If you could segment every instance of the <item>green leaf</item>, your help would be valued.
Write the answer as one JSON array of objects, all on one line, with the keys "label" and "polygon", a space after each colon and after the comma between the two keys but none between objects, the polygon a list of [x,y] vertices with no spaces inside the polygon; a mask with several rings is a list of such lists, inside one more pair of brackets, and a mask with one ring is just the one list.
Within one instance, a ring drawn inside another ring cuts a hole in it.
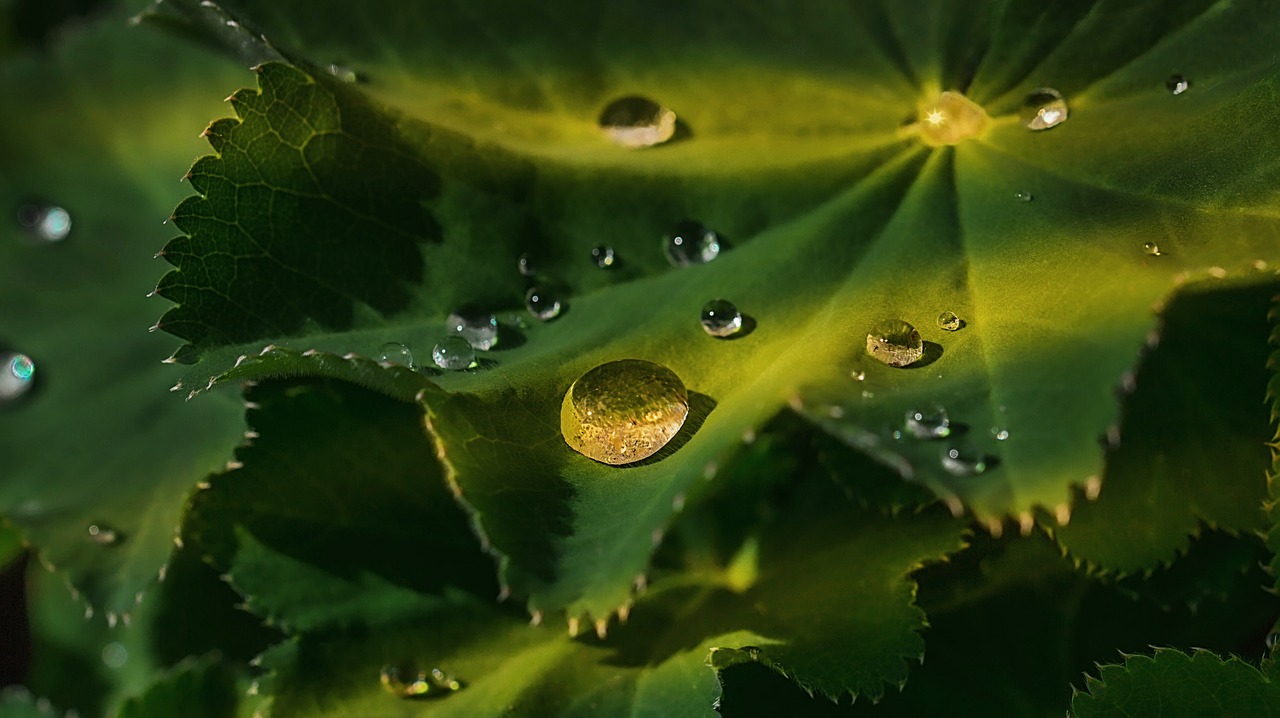
[{"label": "green leaf", "polygon": [[416,408],[354,387],[334,383],[311,386],[264,384],[249,391],[249,423],[257,437],[236,453],[241,467],[216,476],[192,498],[182,529],[185,543],[204,553],[245,597],[248,607],[271,623],[293,633],[311,632],[352,622],[370,624],[412,612],[425,595],[452,584],[491,598],[498,595],[490,560],[481,553],[471,529],[449,494],[431,441],[421,431],[421,414]]},{"label": "green leaf", "polygon": [[0,568],[6,567],[23,553],[24,547],[21,535],[15,527],[0,522]]},{"label": "green leaf", "polygon": [[1280,296],[1273,298],[1273,304],[1267,316],[1271,324],[1270,342],[1272,353],[1266,366],[1271,373],[1266,392],[1267,402],[1270,409],[1270,420],[1275,429],[1272,440],[1269,444],[1272,462],[1270,470],[1267,475],[1267,482],[1269,499],[1265,507],[1269,521],[1267,535],[1267,543],[1273,554],[1271,565],[1271,572],[1280,582]]},{"label": "green leaf", "polygon": [[[696,4],[650,12],[617,4],[528,20],[501,2],[397,12],[395,24],[368,20],[391,15],[369,5],[230,10],[315,67],[341,63],[366,85],[274,65],[262,67],[258,91],[237,93],[237,119],[216,122],[209,137],[219,155],[196,163],[192,197],[175,214],[186,236],[170,243],[161,294],[177,302],[161,323],[189,343],[179,350],[195,389],[221,377],[362,374],[365,385],[392,384],[333,355],[375,356],[384,341],[404,342],[423,365],[449,310],[465,303],[518,312],[525,286],[513,263],[523,249],[545,256],[544,272],[564,286],[569,311],[484,355],[483,371],[434,377],[444,395],[420,383],[452,480],[504,562],[503,580],[539,609],[602,617],[623,601],[679,496],[696,502],[704,474],[737,451],[740,441],[789,406],[947,500],[987,521],[1069,511],[1072,489],[1103,473],[1097,442],[1119,419],[1112,388],[1124,382],[1156,322],[1151,312],[1182,286],[1237,287],[1272,281],[1280,250],[1274,240],[1277,137],[1263,123],[1277,71],[1264,2],[1097,4],[1064,9],[974,1],[940,13],[902,5],[851,10],[843,5],[727,17],[720,6]],[[591,367],[619,358],[646,358],[670,367],[713,409],[669,458],[626,468],[600,466],[568,450],[556,430],[559,402],[571,382]],[[594,125],[603,105],[638,92],[671,106],[687,124],[687,136],[662,148],[632,153],[609,143]],[[901,125],[945,89],[961,89],[993,117],[988,129],[954,147],[928,148]],[[938,442],[892,441],[906,412],[941,401],[990,469],[982,476],[956,476],[944,468]],[[896,370],[865,356],[865,337],[878,321],[892,317],[913,322],[933,344],[923,365]],[[677,269],[664,266],[660,237],[684,216],[722,231],[729,248],[710,265]],[[1029,132],[1015,118],[1028,91],[1047,84],[1066,93],[1071,119],[1047,132]],[[713,296],[731,298],[757,327],[734,342],[709,338],[696,323],[700,306]],[[617,273],[591,267],[588,250],[605,241],[618,251]],[[940,311],[956,311],[969,325],[955,334],[934,326]],[[1173,66],[1192,80],[1190,90],[1174,96],[1163,87]],[[253,360],[268,343],[284,349]]]},{"label": "green leaf", "polygon": [[[1268,454],[1265,443],[1270,433],[1267,407],[1257,399],[1266,392],[1267,308],[1280,285],[1268,284],[1216,292],[1189,292],[1174,301],[1163,316],[1165,324],[1159,347],[1147,355],[1136,373],[1136,389],[1126,403],[1117,446],[1110,449],[1102,491],[1096,501],[1078,503],[1068,525],[1056,529],[1056,537],[1076,561],[1117,573],[1140,571],[1171,561],[1204,526],[1248,534],[1264,529]],[[1208,371],[1216,378],[1209,385],[1202,380]]]},{"label": "green leaf", "polygon": [[231,669],[215,655],[184,661],[156,680],[141,696],[125,701],[116,715],[120,718],[167,718],[178,715],[189,716],[193,718],[228,718],[235,716],[240,692]]},{"label": "green leaf", "polygon": [[[23,109],[0,117],[0,150],[6,169],[0,176],[0,205],[9,221],[0,253],[6,276],[0,284],[0,351],[21,351],[35,360],[35,388],[0,412],[0,455],[4,456],[4,479],[0,484],[0,511],[37,549],[40,560],[61,570],[91,605],[116,615],[129,610],[167,560],[183,499],[194,483],[225,463],[242,428],[239,406],[230,396],[187,406],[164,391],[177,379],[174,369],[160,364],[167,341],[146,331],[157,308],[145,298],[161,271],[146,259],[162,245],[167,232],[161,223],[184,191],[177,180],[200,146],[191,129],[218,107],[219,88],[238,82],[244,73],[110,16],[65,32],[50,53],[21,55],[0,66],[0,91]],[[19,226],[10,213],[31,202],[63,206],[71,216],[70,234],[60,242],[43,241]],[[114,531],[119,540],[112,546],[97,545],[88,531],[90,524]]]},{"label": "green leaf", "polygon": [[1156,649],[1154,656],[1129,656],[1122,665],[1101,666],[1098,680],[1088,676],[1086,692],[1077,693],[1071,702],[1073,715],[1088,718],[1095,716],[1134,716],[1166,718],[1212,716],[1280,716],[1280,686],[1264,675],[1255,667],[1237,658],[1223,658],[1208,651],[1197,651],[1190,655],[1176,650]]}]

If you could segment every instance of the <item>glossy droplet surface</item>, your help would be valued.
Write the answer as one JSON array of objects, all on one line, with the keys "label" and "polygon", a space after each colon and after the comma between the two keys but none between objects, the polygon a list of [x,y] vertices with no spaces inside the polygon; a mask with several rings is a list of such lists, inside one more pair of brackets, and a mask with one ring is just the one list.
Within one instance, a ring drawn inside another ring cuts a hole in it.
[{"label": "glossy droplet surface", "polygon": [[897,319],[883,321],[875,325],[867,336],[866,351],[868,355],[890,366],[903,367],[913,363],[923,357],[923,343],[919,333],[911,324]]},{"label": "glossy droplet surface", "polygon": [[615,263],[615,253],[612,247],[605,245],[599,245],[592,248],[591,252],[592,260],[598,268],[604,269],[612,267]]},{"label": "glossy droplet surface", "polygon": [[719,255],[721,248],[718,233],[695,221],[687,220],[676,225],[666,237],[664,243],[665,254],[672,265],[682,267],[697,264],[704,264],[713,260]]},{"label": "glossy droplet surface", "polygon": [[940,328],[946,331],[956,331],[963,327],[963,321],[953,311],[944,311],[937,317],[937,323]]},{"label": "glossy droplet surface", "polygon": [[386,665],[380,671],[380,682],[384,690],[399,698],[442,697],[463,689],[463,684],[452,676],[438,668],[421,669],[410,662]]},{"label": "glossy droplet surface", "polygon": [[1165,85],[1167,90],[1174,95],[1179,95],[1185,92],[1189,89],[1189,81],[1183,76],[1179,74],[1174,74],[1167,79]]},{"label": "glossy droplet surface", "polygon": [[529,253],[524,253],[519,256],[517,263],[519,272],[522,276],[529,277],[535,276],[537,271],[536,266],[532,257]]},{"label": "glossy droplet surface", "polygon": [[526,294],[526,309],[536,318],[543,321],[548,321],[555,318],[560,314],[562,307],[561,303],[554,293],[542,288],[535,287],[528,290]]},{"label": "glossy droplet surface", "polygon": [[327,69],[330,75],[342,82],[350,84],[358,82],[359,78],[358,74],[350,68],[339,64],[330,64]]},{"label": "glossy droplet surface", "polygon": [[1004,441],[1008,439],[1010,434],[1008,430],[1002,427],[997,426],[993,426],[990,431],[992,437],[998,441]]},{"label": "glossy droplet surface", "polygon": [[611,465],[628,464],[651,456],[668,443],[678,432],[687,417],[689,407],[687,390],[677,375],[662,365],[642,360],[626,359],[600,365],[583,374],[566,392],[561,409],[561,430],[566,443],[574,450],[594,460]]},{"label": "glossy droplet surface", "polygon": [[117,530],[103,523],[96,523],[88,525],[87,533],[91,541],[99,545],[106,546],[111,546],[120,543],[123,539],[123,535]]},{"label": "glossy droplet surface", "polygon": [[956,145],[981,133],[989,123],[989,118],[984,109],[959,92],[947,91],[942,93],[934,100],[919,106],[916,126],[923,142],[930,146]]},{"label": "glossy droplet surface", "polygon": [[904,420],[904,428],[907,433],[916,439],[930,440],[948,437],[952,433],[951,424],[946,408],[936,405],[925,409],[917,409],[906,412]]},{"label": "glossy droplet surface", "polygon": [[28,392],[34,384],[35,370],[35,362],[25,354],[16,353],[8,354],[0,353],[0,387],[0,404],[14,400]]},{"label": "glossy droplet surface", "polygon": [[1024,102],[1020,117],[1023,125],[1029,129],[1038,131],[1052,128],[1064,122],[1069,117],[1069,111],[1065,100],[1059,92],[1051,88],[1040,88],[1030,93]]},{"label": "glossy droplet surface", "polygon": [[989,457],[973,448],[965,446],[945,446],[940,453],[940,462],[943,469],[954,476],[972,476],[984,473],[987,469],[989,464]]},{"label": "glossy droplet surface", "polygon": [[19,208],[17,215],[19,223],[36,239],[49,242],[56,242],[65,239],[70,233],[72,222],[69,212],[63,208],[55,205],[43,206],[28,204]]},{"label": "glossy droplet surface", "polygon": [[599,117],[599,125],[603,133],[616,144],[632,149],[651,147],[668,141],[674,136],[676,128],[676,114],[671,110],[648,98],[640,96],[627,96],[610,102],[602,111]]},{"label": "glossy droplet surface", "polygon": [[465,339],[473,349],[484,351],[491,349],[498,341],[498,324],[496,316],[490,312],[471,307],[467,307],[456,311],[450,314],[446,321],[449,331]]},{"label": "glossy droplet surface", "polygon": [[715,337],[728,337],[733,335],[741,329],[743,321],[741,313],[732,302],[722,299],[716,299],[706,303],[702,308],[700,315],[700,321],[705,333]]},{"label": "glossy droplet surface", "polygon": [[1015,199],[1021,202],[1031,202],[1035,197],[1029,192],[1023,191],[1015,194]]},{"label": "glossy droplet surface", "polygon": [[440,368],[451,371],[458,371],[466,369],[475,363],[475,350],[468,341],[460,336],[455,335],[444,338],[434,346],[432,353],[433,362]]},{"label": "glossy droplet surface", "polygon": [[1162,253],[1157,243],[1151,242],[1146,242],[1143,246],[1143,251],[1150,256],[1161,256]]},{"label": "glossy droplet surface", "polygon": [[380,347],[378,353],[378,362],[398,364],[411,368],[414,367],[414,359],[411,351],[406,345],[396,342],[387,342]]}]

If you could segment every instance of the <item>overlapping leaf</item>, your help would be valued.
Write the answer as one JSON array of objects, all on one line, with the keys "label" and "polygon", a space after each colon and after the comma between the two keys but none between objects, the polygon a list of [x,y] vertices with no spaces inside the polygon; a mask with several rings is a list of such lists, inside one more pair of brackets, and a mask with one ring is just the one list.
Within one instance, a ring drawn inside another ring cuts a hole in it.
[{"label": "overlapping leaf", "polygon": [[[1106,3],[1070,8],[963,2],[940,14],[907,5],[825,5],[789,13],[728,13],[700,4],[656,10],[614,5],[527,21],[500,2],[399,11],[337,4],[296,16],[288,5],[243,10],[237,17],[318,66],[340,63],[366,86],[268,64],[260,74],[260,91],[236,94],[238,116],[210,127],[217,156],[197,163],[191,181],[201,195],[182,204],[162,294],[178,302],[161,323],[189,342],[179,352],[197,389],[270,342],[283,347],[230,373],[351,374],[354,369],[326,353],[373,355],[384,341],[405,342],[423,364],[449,309],[465,302],[518,311],[524,286],[513,260],[525,248],[545,256],[544,270],[572,293],[565,315],[486,356],[486,370],[435,379],[444,390],[423,395],[451,477],[504,562],[503,579],[536,607],[602,616],[621,604],[678,497],[696,500],[702,477],[734,451],[743,437],[789,404],[981,518],[1066,512],[1073,487],[1101,473],[1104,458],[1095,441],[1118,422],[1113,388],[1125,381],[1156,322],[1151,309],[1188,280],[1247,286],[1269,277],[1277,259],[1275,134],[1255,120],[1271,108],[1268,86],[1278,72],[1261,3]],[[556,431],[559,400],[573,379],[594,365],[625,356],[659,361],[677,372],[710,410],[678,451],[659,461],[622,469],[600,466],[568,450]],[[648,93],[673,107],[687,123],[688,136],[663,148],[633,153],[611,145],[593,126],[599,109],[613,96]],[[989,130],[953,148],[926,149],[900,124],[943,89],[962,89],[994,118]],[[936,442],[892,442],[906,410],[941,402],[991,468],[982,476],[956,476],[942,468]],[[912,321],[931,343],[928,362],[905,370],[878,365],[861,352],[868,330],[886,317]],[[659,238],[683,216],[722,230],[730,249],[708,266],[664,270]],[[710,339],[696,324],[698,308],[714,295],[730,298],[755,321],[756,330],[733,342]],[[1027,132],[1015,118],[1026,92],[1047,84],[1067,95],[1071,119],[1047,132]],[[596,271],[587,250],[604,242],[618,250],[620,272]],[[968,325],[954,334],[934,327],[941,310],[956,311]],[[1174,96],[1164,84],[1174,70],[1190,78],[1190,89]],[[354,33],[375,16],[380,32]]]},{"label": "overlapping leaf", "polygon": [[[6,403],[0,416],[0,513],[19,527],[46,564],[67,570],[65,576],[96,607],[117,614],[129,610],[167,559],[183,498],[195,482],[226,461],[243,427],[232,396],[186,406],[166,393],[178,373],[160,363],[167,346],[163,335],[147,334],[158,307],[144,297],[161,274],[160,265],[146,260],[162,246],[168,232],[161,224],[185,191],[177,180],[200,145],[191,130],[217,109],[221,89],[246,77],[245,71],[145,30],[128,28],[123,17],[108,17],[63,35],[53,50],[10,58],[0,68],[0,86],[10,101],[0,123],[0,153],[4,158],[0,197],[7,228],[0,246],[0,343],[5,351],[26,352],[36,363],[36,386],[18,401]],[[13,219],[27,203],[59,205],[71,214],[70,234],[60,242],[45,242]],[[92,523],[113,531],[119,540],[109,547],[95,543],[87,529]]]},{"label": "overlapping leaf", "polygon": [[1208,651],[1199,651],[1189,654],[1167,649],[1156,651],[1153,656],[1131,656],[1121,665],[1102,666],[1099,678],[1088,677],[1087,692],[1077,693],[1072,702],[1072,714],[1084,718],[1096,716],[1117,718],[1159,715],[1163,718],[1172,718],[1214,715],[1267,717],[1280,715],[1280,688],[1274,675],[1266,675],[1257,668],[1237,658],[1223,658]]}]

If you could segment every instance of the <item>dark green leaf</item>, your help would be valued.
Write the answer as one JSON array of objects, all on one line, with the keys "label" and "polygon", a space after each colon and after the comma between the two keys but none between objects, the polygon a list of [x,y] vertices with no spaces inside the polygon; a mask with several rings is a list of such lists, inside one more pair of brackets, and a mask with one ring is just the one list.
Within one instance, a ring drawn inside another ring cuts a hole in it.
[{"label": "dark green leaf", "polygon": [[193,718],[231,718],[235,716],[240,690],[236,684],[233,671],[216,655],[184,661],[156,680],[141,696],[125,701],[116,718],[171,718],[178,715]]},{"label": "dark green leaf", "polygon": [[1207,651],[1196,651],[1190,655],[1171,649],[1157,649],[1153,656],[1129,656],[1122,665],[1101,666],[1099,678],[1088,678],[1086,692],[1076,694],[1072,702],[1072,714],[1081,718],[1102,717],[1166,718],[1216,716],[1246,716],[1262,718],[1280,715],[1280,685],[1264,675],[1255,667],[1237,658],[1224,658]]}]

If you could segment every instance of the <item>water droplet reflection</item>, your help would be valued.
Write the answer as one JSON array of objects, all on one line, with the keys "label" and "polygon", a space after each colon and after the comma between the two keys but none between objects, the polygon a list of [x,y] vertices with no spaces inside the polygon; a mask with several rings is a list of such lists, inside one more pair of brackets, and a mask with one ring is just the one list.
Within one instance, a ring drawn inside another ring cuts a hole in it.
[{"label": "water droplet reflection", "polygon": [[940,461],[943,469],[955,476],[974,476],[984,473],[988,468],[990,460],[986,455],[971,447],[963,446],[944,447],[940,453]]},{"label": "water droplet reflection", "polygon": [[1030,93],[1024,102],[1021,117],[1023,125],[1029,129],[1038,131],[1049,129],[1058,125],[1065,121],[1069,115],[1068,107],[1061,93],[1051,88],[1040,88]]},{"label": "water droplet reflection", "polygon": [[599,245],[592,248],[591,253],[593,261],[598,268],[605,269],[612,267],[615,263],[615,253],[612,247],[605,245]]},{"label": "water droplet reflection", "polygon": [[497,344],[499,336],[497,317],[492,313],[472,307],[467,307],[451,313],[446,321],[446,326],[450,331],[466,340],[472,348],[482,351],[487,351]]},{"label": "water droplet reflection", "polygon": [[678,267],[707,263],[715,259],[721,251],[718,233],[695,221],[687,220],[678,224],[665,239],[664,247],[666,255],[671,264]]},{"label": "water droplet reflection", "polygon": [[533,287],[526,294],[526,309],[536,318],[545,322],[555,318],[560,314],[562,307],[560,300],[555,296],[554,292],[541,288]]},{"label": "water droplet reflection", "polygon": [[904,422],[904,430],[916,439],[930,440],[948,437],[952,432],[948,414],[945,408],[938,404],[926,410],[917,409],[906,412]]},{"label": "water droplet reflection", "polygon": [[628,464],[651,456],[668,443],[679,431],[689,412],[688,393],[678,376],[668,368],[648,361],[628,359],[600,365],[583,374],[566,392],[561,409],[561,430],[566,443],[574,450],[592,459],[611,465]]},{"label": "water droplet reflection", "polygon": [[882,321],[874,326],[867,336],[866,343],[866,351],[868,355],[890,366],[903,367],[911,364],[923,357],[923,343],[919,333],[912,325],[904,321],[895,319]]},{"label": "water droplet reflection", "polygon": [[25,228],[32,237],[47,242],[56,242],[64,239],[69,235],[72,224],[71,216],[67,210],[57,205],[41,206],[27,204],[20,207],[17,213],[19,224]]},{"label": "water droplet reflection", "polygon": [[711,336],[723,338],[734,335],[742,328],[743,322],[742,315],[732,302],[722,299],[716,299],[706,303],[702,308],[700,315],[700,322],[705,332]]},{"label": "water droplet reflection", "polygon": [[667,142],[674,136],[676,128],[676,114],[671,110],[648,98],[637,96],[628,96],[612,101],[602,111],[599,118],[599,125],[605,136],[620,146],[636,149],[654,146]]},{"label": "water droplet reflection", "polygon": [[25,354],[17,353],[8,354],[0,352],[0,405],[13,401],[27,393],[34,384],[35,370],[35,362]]},{"label": "water droplet reflection", "polygon": [[1142,246],[1145,253],[1151,256],[1161,256],[1162,252],[1159,246],[1154,242],[1147,242]]},{"label": "water droplet reflection", "polygon": [[1165,85],[1167,90],[1174,95],[1179,95],[1185,92],[1189,89],[1189,81],[1183,76],[1179,74],[1174,74],[1167,79]]},{"label": "water droplet reflection", "polygon": [[474,347],[465,339],[457,335],[444,338],[434,346],[432,353],[433,362],[440,368],[450,371],[459,371],[471,367],[476,361]]},{"label": "water droplet reflection", "polygon": [[414,369],[414,359],[411,351],[406,345],[396,342],[387,342],[380,347],[378,353],[378,362],[398,364]]},{"label": "water droplet reflection", "polygon": [[958,330],[963,327],[963,322],[953,311],[944,311],[937,317],[937,323],[940,328],[946,331],[953,332]]},{"label": "water droplet reflection", "polygon": [[123,541],[123,534],[117,530],[103,523],[96,523],[88,525],[87,534],[92,542],[102,546],[111,546],[116,545]]}]

